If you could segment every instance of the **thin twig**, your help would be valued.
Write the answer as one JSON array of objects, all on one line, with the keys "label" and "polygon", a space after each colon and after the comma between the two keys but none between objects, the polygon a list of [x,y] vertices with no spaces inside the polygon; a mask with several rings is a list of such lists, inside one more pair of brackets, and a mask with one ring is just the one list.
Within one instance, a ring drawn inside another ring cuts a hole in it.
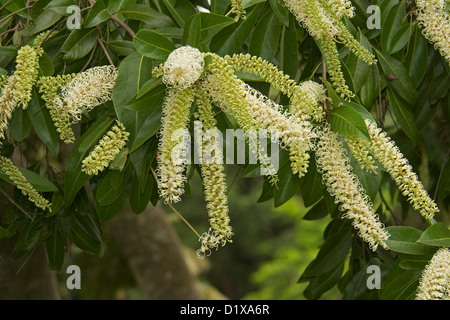
[{"label": "thin twig", "polygon": [[128,25],[118,18],[116,16],[112,15],[111,16],[110,20],[114,21],[124,28],[130,35],[133,39],[136,35],[136,34]]},{"label": "thin twig", "polygon": [[34,220],[28,212],[24,209],[8,195],[4,190],[0,189],[0,192],[14,205],[28,217],[33,221],[35,221]]}]

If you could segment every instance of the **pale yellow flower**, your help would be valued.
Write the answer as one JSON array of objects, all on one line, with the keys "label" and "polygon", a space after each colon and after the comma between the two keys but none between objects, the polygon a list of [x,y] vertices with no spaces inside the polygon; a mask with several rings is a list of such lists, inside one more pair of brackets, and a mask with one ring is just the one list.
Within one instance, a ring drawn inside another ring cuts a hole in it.
[{"label": "pale yellow flower", "polygon": [[450,300],[450,249],[445,247],[446,248],[441,248],[435,253],[430,261],[422,272],[420,281],[416,295],[416,300]]},{"label": "pale yellow flower", "polygon": [[358,232],[358,235],[366,242],[374,252],[379,245],[387,249],[386,241],[389,235],[380,222],[378,217],[373,210],[370,200],[360,183],[356,175],[352,172],[352,168],[349,163],[349,158],[345,155],[345,151],[339,138],[339,134],[332,131],[328,124],[325,124],[319,135],[315,152],[318,171],[322,174],[322,181],[325,184],[330,195],[335,197],[335,203],[340,204],[339,209],[344,212],[342,216],[352,220],[352,224]]},{"label": "pale yellow flower", "polygon": [[129,134],[126,130],[123,124],[118,121],[104,136],[103,136],[99,142],[89,154],[82,162],[82,171],[89,175],[95,175],[107,168],[125,146],[128,139]]},{"label": "pale yellow flower", "polygon": [[205,63],[203,58],[203,54],[196,48],[188,46],[183,46],[171,52],[164,64],[162,68],[163,74],[162,80],[168,87],[180,89],[184,89],[190,86],[201,77],[204,70]]},{"label": "pale yellow flower", "polygon": [[37,207],[51,211],[51,205],[47,199],[40,195],[34,187],[30,184],[19,170],[13,163],[11,160],[3,156],[0,156],[0,170],[4,172],[10,179],[15,186],[21,191],[23,195],[27,196],[30,201],[34,203]]},{"label": "pale yellow flower", "polygon": [[434,214],[439,211],[438,207],[429,195],[422,184],[419,180],[417,175],[408,161],[403,155],[395,143],[384,131],[369,120],[366,120],[367,128],[371,138],[370,150],[372,150],[374,155],[380,163],[387,171],[395,182],[404,196],[412,203],[414,209],[419,211],[424,218],[429,219],[433,218]]}]

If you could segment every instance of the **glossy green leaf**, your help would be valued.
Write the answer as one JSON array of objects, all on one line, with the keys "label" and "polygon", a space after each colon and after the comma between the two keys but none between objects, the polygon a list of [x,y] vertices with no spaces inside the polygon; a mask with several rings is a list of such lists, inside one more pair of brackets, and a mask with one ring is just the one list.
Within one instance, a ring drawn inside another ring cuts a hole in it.
[{"label": "glossy green leaf", "polygon": [[140,191],[143,192],[146,186],[147,180],[149,176],[150,172],[150,168],[153,161],[156,156],[157,150],[157,139],[153,139],[146,142],[130,154],[130,159],[136,174],[136,176],[139,182]]},{"label": "glossy green leaf", "polygon": [[340,279],[344,269],[344,263],[340,263],[336,268],[327,272],[322,273],[315,278],[310,281],[310,283],[303,293],[306,298],[312,300],[316,300],[320,298],[323,294],[332,288],[337,284]]},{"label": "glossy green leaf", "polygon": [[[38,191],[43,192],[51,192],[58,191],[58,188],[50,181],[46,178],[30,170],[23,168],[18,167],[18,169],[29,183]],[[0,179],[1,179],[10,183],[12,183],[12,182],[7,175],[0,170]]]},{"label": "glossy green leaf", "polygon": [[277,183],[277,187],[274,192],[274,206],[279,207],[293,197],[297,193],[299,189],[301,184],[301,180],[298,176],[293,174],[289,161],[284,161],[280,158],[280,167],[277,174],[279,180]]},{"label": "glossy green leaf", "polygon": [[28,25],[27,27],[20,31],[20,35],[23,36],[30,36],[41,32],[52,26],[59,20],[64,16],[60,13],[55,12],[50,10],[45,10],[34,20],[32,24]]},{"label": "glossy green leaf", "polygon": [[299,61],[298,60],[298,45],[296,25],[296,21],[294,15],[289,15],[289,22],[288,26],[283,28],[281,39],[282,43],[280,45],[280,55],[282,70],[285,74],[289,75],[292,79],[296,79],[298,68]]},{"label": "glossy green leaf", "polygon": [[74,29],[61,47],[61,52],[65,53],[64,58],[66,60],[71,61],[80,59],[86,56],[93,48],[98,36],[97,29],[93,28],[94,29]]},{"label": "glossy green leaf", "polygon": [[44,105],[45,104],[38,93],[36,87],[32,91],[32,99],[27,109],[29,117],[37,135],[38,135],[41,140],[54,155],[58,155],[59,151],[59,136],[54,125],[48,110]]},{"label": "glossy green leaf", "polygon": [[417,140],[418,131],[413,112],[411,107],[397,96],[392,89],[388,88],[387,93],[388,91],[388,97],[390,104],[392,110],[395,118],[407,136],[413,141]]},{"label": "glossy green leaf", "polygon": [[111,17],[111,15],[106,6],[103,0],[97,0],[89,10],[87,15],[83,22],[83,27],[88,28],[94,27],[107,20]]},{"label": "glossy green leaf", "polygon": [[155,28],[161,28],[173,26],[172,20],[166,15],[146,5],[142,4],[134,4],[122,8],[119,12],[124,16],[129,19],[142,21],[150,24]]},{"label": "glossy green leaf", "polygon": [[64,177],[64,187],[65,207],[69,206],[73,201],[77,193],[90,178],[90,176],[81,171],[82,167],[82,160],[88,155],[90,151],[104,135],[115,121],[115,118],[103,117],[92,124],[84,134],[76,141],[68,160]]},{"label": "glossy green leaf", "polygon": [[242,0],[242,8],[245,9],[254,5],[261,2],[265,2],[267,0]]},{"label": "glossy green leaf", "polygon": [[381,289],[380,298],[383,300],[413,300],[415,297],[415,293],[417,289],[421,275],[421,271],[415,270],[405,270],[401,268],[398,261],[397,261],[386,276],[381,285]]},{"label": "glossy green leaf", "polygon": [[109,171],[104,175],[102,177],[96,189],[95,194],[95,198],[96,202],[102,206],[106,206],[110,205],[117,200],[122,193],[130,177],[131,166],[129,161],[128,164],[121,172],[113,170]]},{"label": "glossy green leaf", "polygon": [[290,17],[289,16],[289,12],[287,8],[281,4],[281,2],[277,0],[270,0],[269,2],[272,10],[282,24],[287,27],[289,24]]},{"label": "glossy green leaf", "polygon": [[256,25],[249,45],[249,52],[251,55],[260,57],[265,60],[272,61],[277,51],[281,33],[281,24],[279,20],[275,14],[270,10],[266,10],[265,14],[261,18]]},{"label": "glossy green leaf", "polygon": [[12,137],[15,141],[20,142],[27,138],[31,132],[31,127],[32,127],[30,119],[27,112],[21,108],[16,108],[13,113],[9,123],[9,129]]},{"label": "glossy green leaf", "polygon": [[79,248],[87,253],[95,255],[100,255],[103,249],[102,239],[101,232],[94,219],[88,214],[86,215],[76,214],[71,228],[71,234],[74,244]]},{"label": "glossy green leaf", "polygon": [[108,3],[108,8],[107,8],[109,12],[114,13],[120,11],[122,8],[127,7],[131,5],[133,5],[138,1],[136,0],[109,0]]},{"label": "glossy green leaf", "polygon": [[425,230],[417,241],[418,242],[426,245],[442,247],[450,247],[450,230],[445,224],[441,222],[437,222],[429,227]]},{"label": "glossy green leaf", "polygon": [[136,36],[133,40],[133,44],[137,51],[147,57],[159,60],[165,60],[171,52],[175,49],[175,45],[166,37],[154,31],[150,30],[140,30],[136,35]]},{"label": "glossy green leaf", "polygon": [[[397,34],[401,31],[403,26],[404,26],[403,21],[405,17],[405,6],[404,2],[400,2],[400,3],[392,7],[389,11],[386,17],[385,21],[381,30],[380,44],[383,51],[389,54],[395,53],[392,49],[398,44],[395,42],[399,40]],[[406,45],[406,42],[402,45]]]},{"label": "glossy green leaf", "polygon": [[109,49],[115,54],[119,56],[126,56],[132,53],[136,52],[132,42],[131,41],[123,40],[115,40],[117,41],[112,41],[108,43],[107,44],[108,49]]},{"label": "glossy green leaf", "polygon": [[139,183],[139,178],[134,174],[133,179],[131,186],[130,195],[130,200],[129,198],[131,208],[134,213],[138,214],[144,211],[148,205],[150,201],[152,195],[153,189],[153,179],[150,175],[147,180],[145,185],[144,190],[141,190]]},{"label": "glossy green leaf", "polygon": [[391,87],[394,92],[411,105],[414,105],[417,99],[417,92],[414,83],[409,74],[404,64],[396,59],[377,50],[376,51],[378,60],[386,76],[388,75],[393,80],[388,80],[388,86]]},{"label": "glossy green leaf", "polygon": [[64,260],[64,252],[65,244],[63,239],[56,225],[54,225],[52,229],[51,233],[49,237],[45,242],[46,251],[48,259],[50,269],[57,271],[61,270]]},{"label": "glossy green leaf", "polygon": [[430,247],[423,244],[416,242],[421,237],[422,233],[421,231],[413,227],[407,226],[391,226],[386,228],[386,230],[390,235],[390,236],[386,243],[389,247],[389,249],[400,253],[410,254],[417,255],[422,255],[431,253],[435,250]]},{"label": "glossy green leaf", "polygon": [[363,116],[357,111],[355,109],[345,105],[338,106],[339,107],[328,112],[327,117],[329,120],[332,130],[340,133],[345,135],[356,136],[363,138],[370,141],[370,136],[367,129]]},{"label": "glossy green leaf", "polygon": [[426,73],[427,63],[423,62],[428,60],[428,41],[424,37],[421,32],[418,26],[415,26],[414,31],[411,37],[407,55],[406,56],[405,65],[408,70],[410,76],[416,87],[421,83]]},{"label": "glossy green leaf", "polygon": [[311,206],[317,202],[322,198],[322,191],[323,187],[322,182],[322,178],[321,174],[317,170],[316,163],[314,157],[311,157],[309,165],[308,170],[305,175],[302,183],[300,189],[302,197],[305,207]]}]

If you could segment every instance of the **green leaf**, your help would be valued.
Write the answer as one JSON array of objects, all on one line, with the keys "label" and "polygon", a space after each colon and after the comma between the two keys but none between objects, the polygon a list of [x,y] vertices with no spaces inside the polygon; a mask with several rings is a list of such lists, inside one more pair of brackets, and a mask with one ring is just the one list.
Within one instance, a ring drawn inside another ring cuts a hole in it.
[{"label": "green leaf", "polygon": [[448,227],[444,224],[440,222],[437,222],[429,227],[425,230],[417,241],[418,242],[426,245],[442,247],[450,247],[450,231]]},{"label": "green leaf", "polygon": [[180,1],[162,0],[163,3],[170,13],[172,17],[177,23],[182,29],[185,25],[185,21],[190,15],[195,14],[196,10],[194,6],[189,2],[191,1]]},{"label": "green leaf", "polygon": [[101,222],[104,222],[111,219],[119,213],[124,207],[129,199],[130,194],[130,190],[131,184],[127,183],[121,194],[119,196],[114,202],[107,206],[101,206],[100,204],[96,203],[95,207],[96,207],[97,214]]},{"label": "green leaf", "polygon": [[189,45],[193,47],[199,48],[200,47],[201,37],[201,17],[200,13],[197,13],[186,21],[183,37],[183,45]]},{"label": "green leaf", "polygon": [[345,135],[356,136],[363,138],[370,141],[370,136],[367,129],[363,116],[357,111],[354,108],[344,105],[339,106],[339,107],[328,112],[327,117],[330,123],[332,130],[340,133]]},{"label": "green leaf", "polygon": [[141,4],[134,4],[124,7],[118,12],[125,17],[132,20],[137,20],[145,22],[151,24],[155,28],[161,28],[174,26],[172,20],[166,15],[152,8],[147,5]]},{"label": "green leaf", "polygon": [[[129,110],[136,111],[153,111],[159,107],[163,104],[166,91],[166,85],[158,85],[143,95],[142,96],[142,92],[146,91],[150,88],[145,87],[151,83],[146,82],[136,95],[136,96],[132,98],[128,101],[124,107]],[[156,78],[148,80],[151,81]]]},{"label": "green leaf", "polygon": [[101,232],[99,228],[94,220],[90,214],[84,215],[78,214],[74,214],[74,220],[71,227],[71,235],[74,242],[76,246],[87,253],[95,255],[100,255],[103,249]]},{"label": "green leaf", "polygon": [[417,88],[422,81],[426,73],[427,63],[423,63],[428,60],[428,41],[424,37],[421,32],[418,26],[416,26],[412,35],[410,41],[408,52],[406,56],[405,65],[413,82]]},{"label": "green leaf", "polygon": [[314,157],[310,158],[310,162],[308,170],[304,177],[303,181],[300,187],[302,198],[304,202],[305,207],[311,206],[317,202],[322,198],[322,191],[323,187],[322,182],[322,177],[317,170],[316,163]]},{"label": "green leaf", "polygon": [[406,135],[414,142],[417,140],[418,130],[413,112],[410,106],[398,97],[396,93],[389,87],[387,90],[389,102],[395,118]]},{"label": "green leaf", "polygon": [[135,150],[139,147],[146,141],[155,135],[161,127],[162,110],[163,109],[159,108],[154,110],[151,114],[147,116],[145,120],[140,127],[136,135],[131,148],[131,152]]},{"label": "green leaf", "polygon": [[[404,26],[403,19],[406,17],[405,12],[405,5],[403,1],[390,9],[385,19],[381,33],[380,41],[381,47],[383,51],[389,54],[393,54],[403,48],[406,44],[408,39],[407,38],[405,43],[400,34],[404,31],[402,27]],[[395,51],[393,50],[394,48],[399,50]],[[399,43],[399,39],[403,40]]]},{"label": "green leaf", "polygon": [[386,228],[386,230],[390,235],[389,239],[385,241],[391,251],[392,250],[401,253],[417,255],[421,255],[433,253],[434,249],[430,247],[417,242],[417,241],[421,236],[422,232],[414,227],[406,226],[391,226]]},{"label": "green leaf", "polygon": [[375,66],[371,66],[368,75],[366,79],[362,84],[359,93],[360,99],[362,104],[367,110],[371,110],[374,102],[379,93],[378,88],[379,88]]},{"label": "green leaf", "polygon": [[49,10],[44,10],[35,20],[24,29],[20,31],[20,35],[26,37],[30,36],[43,31],[49,28],[54,25],[57,21],[63,17],[63,14],[59,13]]},{"label": "green leaf", "polygon": [[157,150],[157,139],[153,139],[146,142],[130,154],[130,159],[134,168],[139,184],[139,189],[142,193],[144,191],[149,175],[150,168],[153,161],[156,156]]},{"label": "green leaf", "polygon": [[[347,58],[346,65],[348,70],[353,80],[354,87],[356,94],[360,91],[368,76],[370,72],[371,66],[355,55],[351,54]],[[370,43],[366,37],[360,31],[358,34],[359,38],[359,41],[369,52],[373,51],[370,49]]]},{"label": "green leaf", "polygon": [[254,5],[261,2],[265,2],[267,0],[242,0],[242,8],[245,9]]},{"label": "green leaf", "polygon": [[388,75],[394,79],[388,81],[388,86],[391,87],[394,92],[411,105],[414,105],[417,99],[417,92],[415,88],[415,85],[408,72],[405,66],[401,62],[394,58],[375,49],[378,59],[383,70],[385,75]]},{"label": "green leaf", "polygon": [[338,106],[344,106],[349,107],[353,109],[359,113],[364,119],[368,119],[371,121],[376,123],[377,122],[370,112],[365,108],[359,104],[354,102],[350,102],[345,100],[340,99]]},{"label": "green leaf", "polygon": [[308,281],[324,273],[331,272],[336,269],[339,265],[345,261],[352,244],[352,229],[351,224],[349,224],[347,220],[335,220],[331,223],[337,228],[334,233],[330,234],[323,245],[321,247],[316,257],[307,267],[298,282]]},{"label": "green leaf", "polygon": [[418,286],[421,274],[421,271],[415,270],[405,270],[400,267],[399,263],[401,262],[397,261],[386,276],[382,283],[380,298],[383,300],[410,300],[414,299],[415,293]]},{"label": "green leaf", "polygon": [[47,255],[50,269],[57,271],[61,270],[64,260],[64,251],[65,245],[60,233],[55,223],[52,229],[51,233],[49,237],[45,242],[46,250]]},{"label": "green leaf", "polygon": [[316,300],[320,298],[323,294],[332,288],[337,284],[340,279],[344,269],[344,263],[342,262],[334,269],[327,272],[322,273],[310,281],[310,283],[303,293],[306,298],[312,300]]},{"label": "green leaf", "polygon": [[130,196],[130,200],[129,198],[131,208],[134,213],[138,214],[144,211],[150,201],[152,195],[153,189],[153,180],[152,176],[148,177],[144,190],[141,190],[139,183],[139,179],[136,174],[133,176],[133,180],[131,185]]},{"label": "green leaf", "polygon": [[48,109],[44,106],[45,104],[38,93],[36,88],[33,88],[32,93],[32,98],[29,105],[27,109],[30,120],[36,133],[42,141],[53,154],[57,156],[59,152],[59,136],[54,125],[50,115]]},{"label": "green leaf", "polygon": [[277,17],[271,10],[267,10],[265,14],[261,18],[256,25],[250,41],[249,48],[249,53],[254,56],[258,56],[267,61],[272,61],[275,56],[277,52],[281,33],[281,25],[280,21]]},{"label": "green leaf", "polygon": [[280,158],[280,167],[277,174],[279,179],[274,194],[274,206],[278,207],[286,202],[296,194],[299,189],[301,184],[301,180],[298,176],[293,174],[290,164],[290,161],[284,161]]},{"label": "green leaf", "polygon": [[272,10],[282,24],[287,27],[288,26],[290,22],[290,18],[288,9],[284,6],[277,0],[270,0],[269,2],[272,9]]},{"label": "green leaf", "polygon": [[225,28],[214,37],[210,45],[211,51],[215,52],[222,56],[228,54],[233,54],[240,51],[253,29],[254,26],[258,20],[261,13],[264,7],[264,4],[257,4],[247,15],[246,19],[238,22],[238,26],[233,25]]},{"label": "green leaf", "polygon": [[13,113],[9,125],[9,129],[12,137],[15,141],[20,142],[27,138],[31,132],[31,127],[32,127],[30,119],[27,112],[22,108],[16,108]]},{"label": "green leaf", "polygon": [[87,156],[90,151],[104,135],[115,121],[115,118],[112,118],[104,116],[91,125],[83,135],[78,139],[73,148],[68,160],[64,177],[64,186],[65,206],[68,207],[73,201],[77,193],[81,188],[85,182],[89,180],[90,176],[81,171],[82,167],[82,160]]},{"label": "green leaf", "polygon": [[172,51],[175,50],[175,45],[169,39],[162,35],[154,31],[148,30],[140,30],[136,35],[136,36],[133,40],[133,44],[137,51],[147,57],[159,60],[165,60]]},{"label": "green leaf", "polygon": [[[58,191],[58,188],[50,181],[44,177],[30,170],[23,168],[18,167],[18,169],[29,183],[38,191],[43,192],[53,192]],[[0,169],[0,179],[1,179],[9,183],[13,183],[12,182],[6,174],[4,174]]]},{"label": "green leaf", "polygon": [[106,6],[103,0],[97,0],[89,10],[89,11],[86,17],[83,22],[83,26],[86,28],[90,28],[100,24],[105,21],[109,19],[111,15]]},{"label": "green leaf", "polygon": [[112,170],[103,175],[99,183],[95,192],[95,198],[96,202],[102,206],[106,206],[110,205],[117,200],[122,193],[129,179],[131,166],[129,161],[125,168],[121,172]]},{"label": "green leaf", "polygon": [[282,43],[280,43],[280,55],[282,70],[285,74],[289,75],[291,79],[296,79],[298,68],[298,43],[296,27],[296,21],[294,15],[289,15],[289,25],[283,28],[283,32],[281,38]]},{"label": "green leaf", "polygon": [[54,69],[53,64],[49,56],[44,52],[41,56],[39,60],[39,75],[40,77],[45,76],[52,76],[54,72]]},{"label": "green leaf", "polygon": [[119,11],[124,7],[126,7],[130,5],[134,5],[135,4],[137,0],[109,0],[108,3],[108,11],[112,13],[118,12]]},{"label": "green leaf", "polygon": [[86,56],[93,48],[97,40],[98,34],[96,28],[92,29],[74,29],[61,47],[61,52],[65,53],[64,58],[65,60],[72,61],[80,59]]},{"label": "green leaf", "polygon": [[[124,58],[119,66],[119,70],[115,85],[113,92],[113,101],[115,110],[120,122],[122,122],[130,133],[129,140],[129,145],[131,145],[130,152],[132,152],[138,147],[134,145],[134,141],[144,122],[151,121],[147,119],[151,116],[155,116],[155,112],[161,108],[153,108],[148,111],[144,111],[140,112],[128,109],[125,107],[130,100],[138,93],[145,83],[152,78],[152,60],[136,52]],[[145,99],[145,95],[139,100],[141,101]],[[129,70],[133,70],[134,72],[130,74]]]},{"label": "green leaf", "polygon": [[119,56],[126,56],[132,53],[136,52],[134,48],[133,44],[131,41],[123,40],[115,40],[117,41],[112,41],[108,43],[107,44],[108,48],[114,53]]}]

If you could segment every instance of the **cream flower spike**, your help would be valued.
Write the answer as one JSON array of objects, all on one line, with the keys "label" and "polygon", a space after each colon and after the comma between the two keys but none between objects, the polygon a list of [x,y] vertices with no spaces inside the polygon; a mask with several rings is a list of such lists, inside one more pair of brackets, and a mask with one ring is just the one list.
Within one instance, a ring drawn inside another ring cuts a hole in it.
[{"label": "cream flower spike", "polygon": [[0,171],[3,171],[10,179],[15,186],[21,191],[23,195],[27,196],[29,200],[35,204],[38,207],[45,210],[46,209],[51,212],[51,205],[48,200],[43,197],[38,192],[26,179],[16,166],[15,166],[11,160],[3,156],[0,156]]},{"label": "cream flower spike", "polygon": [[436,48],[446,60],[450,64],[450,15],[443,10],[446,4],[444,0],[416,0],[417,9],[415,13],[419,24],[423,29],[423,34]]},{"label": "cream flower spike", "polygon": [[317,169],[322,175],[322,181],[325,184],[330,195],[335,197],[335,203],[340,204],[339,209],[344,212],[342,218],[347,218],[352,220],[352,224],[357,231],[359,236],[366,242],[374,252],[379,244],[387,250],[388,247],[385,241],[389,238],[389,234],[385,229],[374,212],[368,196],[367,196],[356,175],[353,173],[338,133],[331,131],[329,125],[325,124],[323,129],[319,134],[315,152],[316,156]]},{"label": "cream flower spike", "polygon": [[409,202],[412,203],[414,209],[419,211],[425,219],[429,219],[433,218],[434,214],[440,210],[431,198],[418,178],[412,167],[394,142],[389,138],[385,132],[369,120],[366,120],[366,125],[372,141],[370,148],[377,159],[380,163],[387,171],[395,182],[404,196],[408,198]]},{"label": "cream flower spike", "polygon": [[450,300],[450,249],[445,247],[439,249],[434,255],[423,271],[421,277],[415,299],[418,300]]},{"label": "cream flower spike", "polygon": [[122,123],[118,122],[103,136],[99,142],[89,154],[82,162],[82,171],[89,175],[96,175],[109,166],[110,162],[114,160],[120,152],[125,146],[129,135]]},{"label": "cream flower spike", "polygon": [[183,160],[185,156],[186,135],[190,118],[190,111],[194,98],[194,93],[191,86],[183,90],[168,89],[163,105],[162,118],[161,122],[162,126],[160,132],[159,153],[157,158],[158,164],[156,172],[158,176],[159,194],[166,203],[174,203],[181,200],[181,196],[184,192],[184,184],[187,180],[184,172],[186,168],[186,164]]},{"label": "cream flower spike", "polygon": [[[211,141],[211,137],[207,136],[211,131],[217,130],[216,123],[210,101],[201,88],[197,94],[198,118],[202,124],[201,132],[195,136],[205,136],[209,139],[198,141],[198,145],[203,147],[198,151],[202,153],[201,173],[205,199],[212,233],[217,240],[222,246],[231,241],[233,235],[229,215],[226,179],[223,161],[222,147],[219,140],[215,140]],[[204,159],[202,154],[206,151],[211,159]],[[213,155],[209,152],[208,147],[212,149],[214,153]],[[210,242],[206,241],[202,246],[207,246]]]},{"label": "cream flower spike", "polygon": [[78,122],[81,118],[83,111],[89,111],[98,106],[112,99],[112,93],[117,76],[117,69],[111,65],[105,65],[91,68],[79,74],[70,81],[70,83],[61,90],[61,94],[57,97],[62,114],[68,115],[74,123]]},{"label": "cream flower spike", "polygon": [[38,75],[39,59],[43,52],[40,47],[34,47],[27,45],[22,47],[18,51],[16,61],[16,70],[11,76],[7,78],[7,82],[2,91],[0,99],[0,139],[6,138],[4,134],[8,126],[12,114],[16,107],[20,105],[25,109],[31,99],[31,91],[36,81]]},{"label": "cream flower spike", "polygon": [[204,70],[205,63],[203,58],[203,54],[197,49],[189,46],[183,46],[171,52],[163,66],[163,75],[162,80],[169,88],[184,89],[192,85],[201,77]]}]

